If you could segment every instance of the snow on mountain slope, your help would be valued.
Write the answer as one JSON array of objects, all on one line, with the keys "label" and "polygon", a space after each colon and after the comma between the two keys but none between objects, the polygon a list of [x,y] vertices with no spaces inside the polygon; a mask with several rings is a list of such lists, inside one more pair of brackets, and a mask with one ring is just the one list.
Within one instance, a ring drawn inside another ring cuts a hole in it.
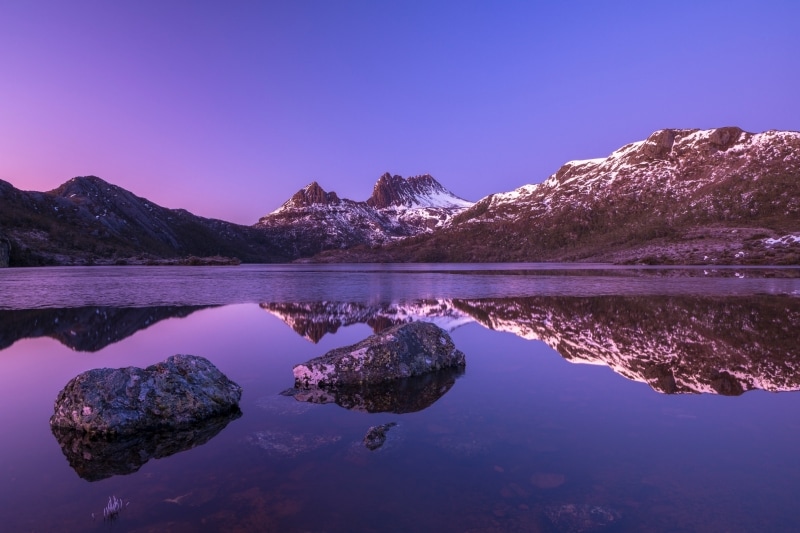
[{"label": "snow on mountain slope", "polygon": [[[425,238],[396,243],[383,252],[382,260],[471,262],[514,261],[588,261],[637,263],[722,264],[797,264],[800,260],[800,247],[790,239],[800,235],[800,132],[772,131],[754,134],[733,127],[710,130],[659,130],[646,139],[623,146],[604,158],[568,162],[542,183],[525,185],[513,191],[489,195],[449,220],[440,230]],[[780,239],[788,235],[785,245],[768,244],[762,239]]]},{"label": "snow on mountain slope", "polygon": [[407,237],[431,232],[442,226],[451,218],[474,204],[454,195],[429,175],[411,177],[406,179],[386,173],[378,180],[369,199],[363,202],[340,198],[333,192],[326,192],[315,181],[302,189],[275,211],[261,218],[255,225],[284,246],[290,254],[299,257],[309,256],[327,249],[347,248],[358,245],[376,246]]},{"label": "snow on mountain slope", "polygon": [[510,192],[491,195],[485,198],[495,209],[511,205],[517,207],[524,205],[533,213],[548,212],[566,205],[573,206],[615,196],[623,198],[640,196],[645,191],[656,191],[672,199],[703,200],[694,196],[704,186],[732,179],[755,182],[769,170],[800,174],[800,132],[772,131],[756,134],[749,133],[736,128],[720,128],[712,130],[659,130],[645,140],[626,145],[605,158],[568,162],[542,183],[524,186]]}]

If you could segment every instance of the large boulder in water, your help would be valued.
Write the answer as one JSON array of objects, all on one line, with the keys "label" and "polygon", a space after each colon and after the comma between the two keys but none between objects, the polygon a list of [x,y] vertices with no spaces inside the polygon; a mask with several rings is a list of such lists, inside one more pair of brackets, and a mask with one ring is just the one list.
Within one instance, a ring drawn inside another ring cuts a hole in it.
[{"label": "large boulder in water", "polygon": [[118,369],[105,368],[90,370],[73,378],[58,395],[50,424],[52,428],[69,429],[94,435],[108,437],[130,435],[145,431],[186,428],[210,418],[237,411],[242,388],[229,379],[205,358],[191,355],[173,355],[163,362],[144,368],[130,367]]},{"label": "large boulder in water", "polygon": [[448,333],[434,324],[423,322],[413,322],[393,327],[353,345],[332,350],[324,355],[294,367],[295,387],[305,389],[319,387],[326,388],[381,383],[396,379],[412,377],[448,368],[463,368],[465,364],[465,355],[456,348]]}]

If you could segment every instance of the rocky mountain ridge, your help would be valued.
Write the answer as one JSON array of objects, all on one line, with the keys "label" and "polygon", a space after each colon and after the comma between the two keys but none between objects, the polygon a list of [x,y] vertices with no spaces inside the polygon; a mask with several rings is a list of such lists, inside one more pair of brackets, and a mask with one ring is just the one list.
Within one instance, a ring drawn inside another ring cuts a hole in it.
[{"label": "rocky mountain ridge", "polygon": [[251,227],[200,217],[180,209],[167,209],[93,176],[74,178],[50,192],[26,192],[0,180],[0,266],[32,266],[52,264],[106,264],[192,256],[229,256],[245,262],[284,262],[298,260],[329,262],[499,262],[580,261],[643,264],[800,264],[800,132],[775,131],[753,134],[731,127],[708,130],[660,129],[646,139],[626,145],[604,158],[568,162],[542,183],[490,195],[473,204],[454,195],[428,174],[406,178],[384,173],[366,201],[349,201],[313,182]]},{"label": "rocky mountain ridge", "polygon": [[[462,262],[501,261],[588,261],[642,263],[729,264],[800,264],[800,132],[774,131],[752,134],[735,127],[709,130],[666,129],[655,132],[645,140],[626,145],[605,158],[568,162],[542,183],[520,187],[514,191],[489,195],[452,219],[441,231],[390,245],[376,259],[383,261],[439,261]],[[321,260],[369,260],[369,254],[352,255],[342,253],[323,256]]]},{"label": "rocky mountain ridge", "polygon": [[386,173],[376,182],[371,196],[365,201],[355,201],[339,197],[335,192],[327,192],[315,181],[296,193],[278,209],[260,219],[254,226],[263,231],[288,255],[296,257],[308,257],[326,250],[362,246],[373,247],[411,236],[430,233],[443,226],[453,217],[474,204],[456,196],[428,174],[406,178]]}]

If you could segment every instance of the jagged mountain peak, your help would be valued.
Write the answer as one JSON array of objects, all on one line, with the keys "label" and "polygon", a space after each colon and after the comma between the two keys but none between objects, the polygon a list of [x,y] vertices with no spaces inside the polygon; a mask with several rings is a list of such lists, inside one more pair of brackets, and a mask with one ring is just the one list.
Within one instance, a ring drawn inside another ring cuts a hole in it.
[{"label": "jagged mountain peak", "polygon": [[405,178],[387,173],[379,178],[374,188],[372,196],[366,201],[355,201],[339,197],[333,192],[327,193],[314,181],[297,193],[279,208],[259,219],[255,226],[266,232],[273,241],[283,243],[289,254],[296,256],[311,256],[325,250],[347,248],[359,245],[374,247],[391,241],[434,231],[448,223],[454,215],[474,205],[454,195],[428,174]]},{"label": "jagged mountain peak", "polygon": [[416,206],[423,207],[466,208],[473,204],[456,196],[445,188],[429,174],[413,176],[407,178],[397,175],[392,175],[387,172],[381,176],[374,186],[372,196],[365,202],[370,206],[380,209],[391,207],[412,207]]},{"label": "jagged mountain peak", "polygon": [[293,195],[287,202],[283,204],[282,209],[288,207],[297,208],[308,207],[316,204],[329,205],[334,204],[339,204],[341,201],[335,192],[326,192],[316,181],[312,181],[311,183]]}]

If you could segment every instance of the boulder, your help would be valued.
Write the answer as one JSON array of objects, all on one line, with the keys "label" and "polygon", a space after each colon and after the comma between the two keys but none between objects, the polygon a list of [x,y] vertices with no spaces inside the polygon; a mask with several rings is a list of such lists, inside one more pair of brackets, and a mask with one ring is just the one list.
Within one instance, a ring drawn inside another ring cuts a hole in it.
[{"label": "boulder", "polygon": [[129,435],[145,431],[186,428],[210,418],[224,415],[237,411],[242,388],[229,379],[205,358],[191,355],[174,355],[161,362],[143,369],[135,367],[116,369],[105,368],[89,370],[73,378],[58,395],[50,422],[52,428],[69,429],[97,436],[111,437]]},{"label": "boulder", "polygon": [[305,389],[375,384],[424,374],[448,368],[464,368],[465,356],[460,350],[456,349],[448,333],[434,324],[423,322],[413,322],[393,327],[353,345],[332,350],[324,355],[294,367],[295,387]]}]

